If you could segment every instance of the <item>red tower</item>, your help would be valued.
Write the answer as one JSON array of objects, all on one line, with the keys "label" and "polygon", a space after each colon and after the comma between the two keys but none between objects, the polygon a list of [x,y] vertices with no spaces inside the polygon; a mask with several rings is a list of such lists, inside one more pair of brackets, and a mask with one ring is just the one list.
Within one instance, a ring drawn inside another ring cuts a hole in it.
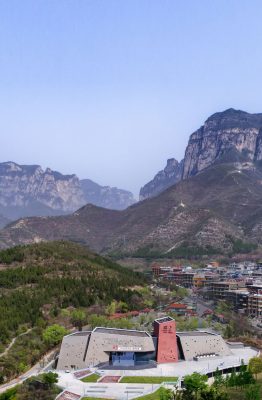
[{"label": "red tower", "polygon": [[177,339],[176,336],[176,325],[175,320],[170,317],[163,317],[165,318],[156,319],[154,322],[154,336],[158,337],[157,354],[157,363],[173,363],[178,361]]}]

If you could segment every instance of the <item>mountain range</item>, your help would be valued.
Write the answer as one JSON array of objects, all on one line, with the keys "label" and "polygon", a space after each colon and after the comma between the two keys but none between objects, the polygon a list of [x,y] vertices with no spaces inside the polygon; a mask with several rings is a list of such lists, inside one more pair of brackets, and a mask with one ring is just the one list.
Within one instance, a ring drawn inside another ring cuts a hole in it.
[{"label": "mountain range", "polygon": [[140,193],[140,200],[157,195],[167,188],[182,180],[195,175],[219,160],[227,155],[229,161],[234,161],[234,156],[231,152],[236,150],[246,161],[255,162],[262,160],[262,114],[252,114],[231,108],[223,112],[217,113],[213,115],[195,132],[190,137],[185,153],[184,159],[179,162],[174,158],[169,159],[165,168],[156,175],[151,181],[141,188]]},{"label": "mountain range", "polygon": [[[142,194],[146,199],[123,210],[111,210],[88,204],[72,214],[57,217],[23,218],[0,231],[0,247],[7,247],[16,244],[36,242],[46,240],[65,239],[82,243],[99,252],[119,256],[173,256],[177,257],[208,254],[219,254],[226,255],[253,250],[261,244],[262,222],[262,114],[250,114],[240,111],[230,109],[211,116],[200,129],[191,135],[182,162],[169,161],[166,169],[155,178],[155,185],[148,185],[150,194]],[[176,168],[180,169],[180,173],[173,172]]]},{"label": "mountain range", "polygon": [[38,165],[19,165],[13,162],[0,163],[0,216],[0,226],[11,220],[27,216],[50,216],[55,215],[68,214],[89,203],[108,208],[117,209],[123,209],[133,204],[135,200],[131,192],[107,186],[101,186],[89,179],[80,180],[76,175],[64,175],[49,168],[44,170]]}]

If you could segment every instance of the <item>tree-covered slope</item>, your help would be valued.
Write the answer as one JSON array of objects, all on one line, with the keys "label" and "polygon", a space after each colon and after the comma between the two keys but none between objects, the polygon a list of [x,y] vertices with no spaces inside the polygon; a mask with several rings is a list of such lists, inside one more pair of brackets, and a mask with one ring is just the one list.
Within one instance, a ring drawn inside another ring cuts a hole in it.
[{"label": "tree-covered slope", "polygon": [[[90,251],[86,248],[74,243],[61,241],[59,242],[50,242],[14,247],[0,252],[0,384],[26,371],[57,344],[66,331],[65,327],[72,330],[73,326],[79,326],[74,320],[84,315],[84,323],[90,323],[93,314],[97,313],[103,316],[114,300],[116,304],[123,305],[127,311],[145,307],[144,298],[135,288],[145,284],[144,277]],[[55,330],[54,336],[49,332],[49,328]],[[60,338],[56,341],[58,332]]]},{"label": "tree-covered slope", "polygon": [[19,328],[24,325],[28,328],[39,325],[39,321],[46,318],[46,310],[54,315],[61,309],[69,307],[83,307],[87,308],[95,304],[108,305],[112,300],[125,301],[130,309],[135,308],[134,296],[138,296],[135,291],[131,290],[132,286],[143,283],[143,277],[138,274],[128,270],[111,261],[90,252],[85,248],[69,242],[48,242],[34,245],[16,247],[0,252],[0,345],[4,345],[9,342],[12,337],[19,333]]}]

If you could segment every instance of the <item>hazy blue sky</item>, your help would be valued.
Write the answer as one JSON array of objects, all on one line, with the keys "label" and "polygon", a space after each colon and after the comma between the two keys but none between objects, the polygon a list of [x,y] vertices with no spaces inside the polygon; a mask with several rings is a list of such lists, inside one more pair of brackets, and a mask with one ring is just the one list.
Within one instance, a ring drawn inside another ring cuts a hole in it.
[{"label": "hazy blue sky", "polygon": [[148,181],[158,170],[163,168],[168,157],[182,158],[190,133],[197,129],[210,114],[231,107],[242,109],[251,112],[262,112],[262,4],[261,0],[53,0],[0,0],[0,130],[1,136],[0,161],[12,160],[24,164],[40,164],[67,173],[77,173],[81,178],[88,177],[100,183],[129,189],[137,193],[140,186]]}]

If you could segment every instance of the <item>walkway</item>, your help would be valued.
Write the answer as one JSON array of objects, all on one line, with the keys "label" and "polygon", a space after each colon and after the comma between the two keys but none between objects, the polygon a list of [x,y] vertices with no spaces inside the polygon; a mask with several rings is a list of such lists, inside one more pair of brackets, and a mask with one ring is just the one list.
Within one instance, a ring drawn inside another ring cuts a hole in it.
[{"label": "walkway", "polygon": [[4,352],[0,354],[0,358],[1,357],[5,356],[14,344],[17,339],[18,338],[25,335],[31,331],[32,329],[33,328],[29,328],[26,332],[20,334],[14,338],[12,340],[7,347]]},{"label": "walkway", "polygon": [[80,395],[80,396],[93,397],[118,400],[130,400],[151,393],[156,390],[160,387],[160,385],[150,384],[134,384],[112,383],[85,383],[76,379],[72,373],[59,372],[59,386],[72,393]]}]

